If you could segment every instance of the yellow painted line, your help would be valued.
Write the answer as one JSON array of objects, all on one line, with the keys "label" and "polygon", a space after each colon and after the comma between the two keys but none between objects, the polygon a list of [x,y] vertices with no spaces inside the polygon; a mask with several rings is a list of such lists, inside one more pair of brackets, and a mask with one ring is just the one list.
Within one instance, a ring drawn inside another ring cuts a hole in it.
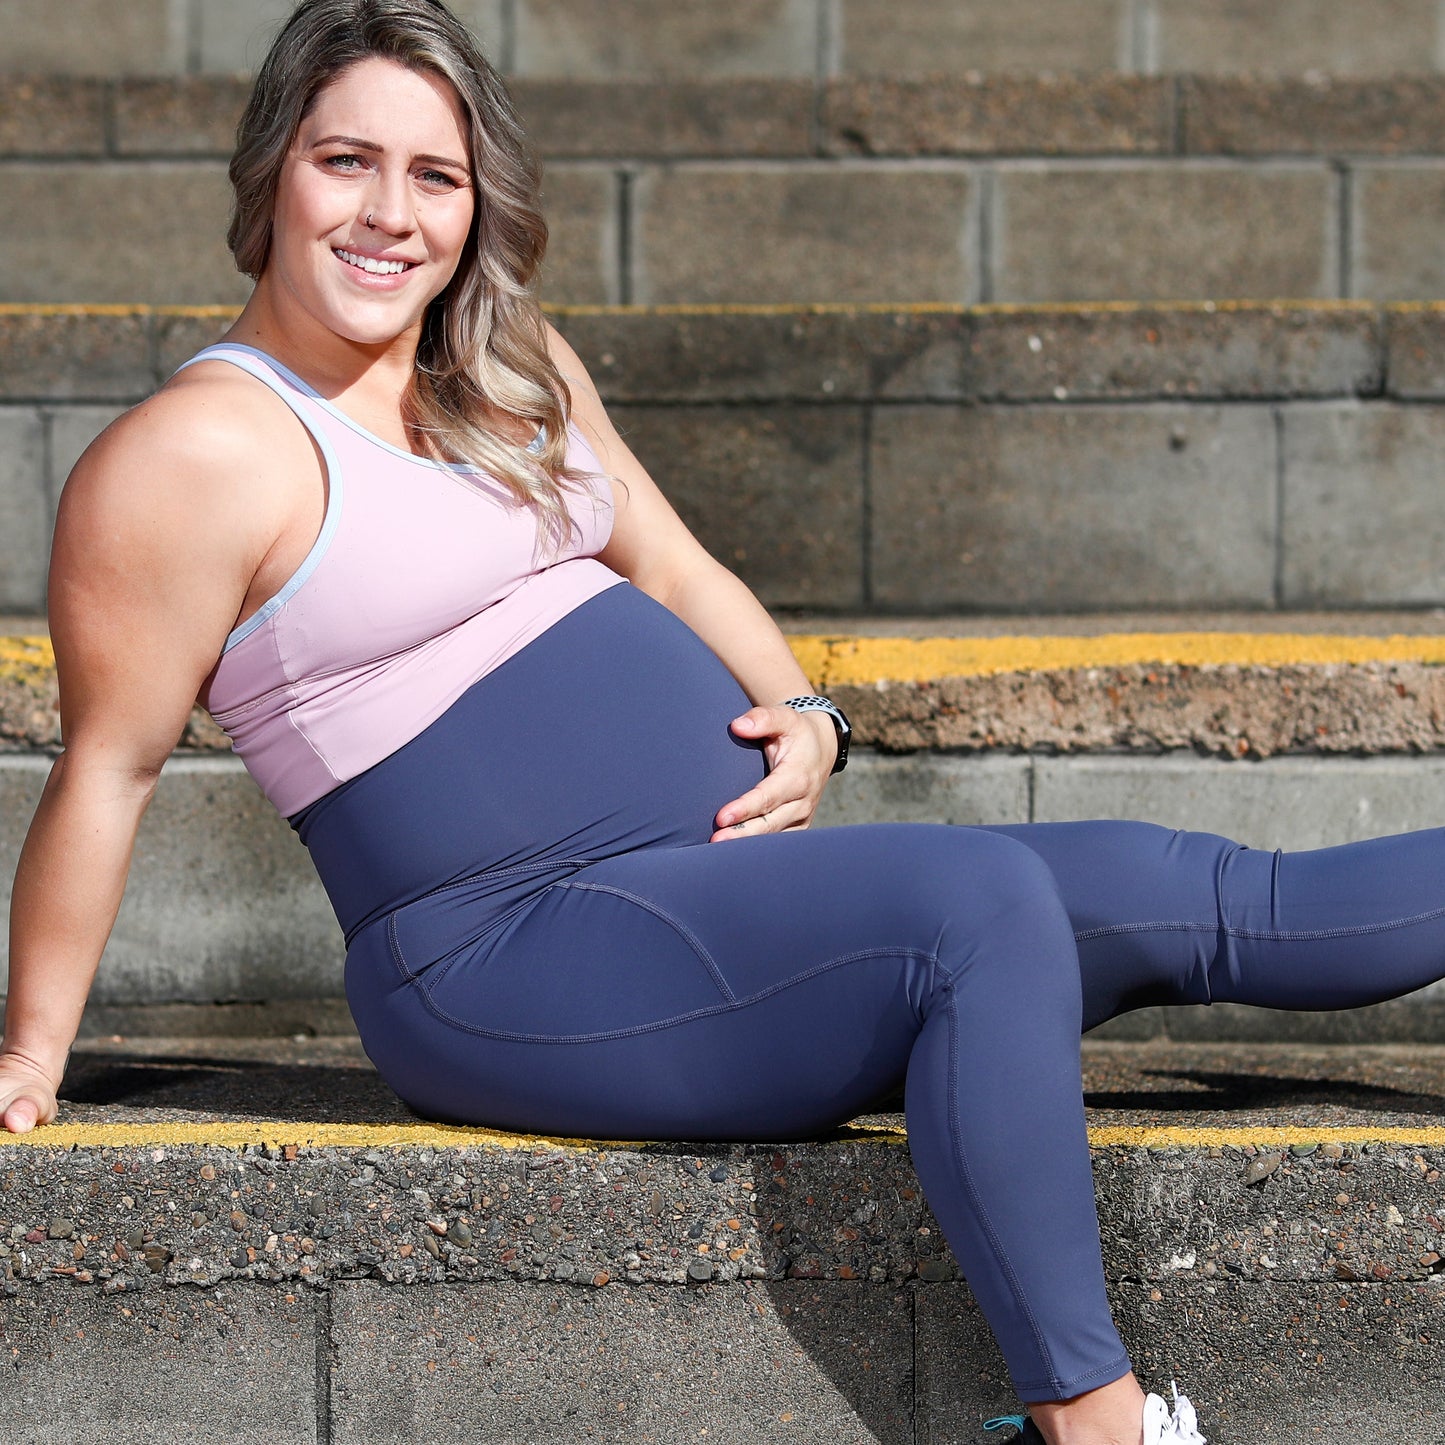
[{"label": "yellow painted line", "polygon": [[1103,634],[1095,636],[1021,636],[978,638],[901,638],[794,635],[788,639],[804,671],[820,689],[842,685],[866,686],[886,681],[923,682],[944,678],[1151,664],[1189,666],[1311,666],[1398,662],[1445,665],[1445,636],[1399,635],[1380,638],[1343,635],[1200,632]]},{"label": "yellow painted line", "polygon": [[[867,686],[888,682],[921,683],[946,678],[1148,665],[1204,667],[1241,666],[1275,667],[1408,663],[1445,666],[1445,635],[1400,635],[1377,637],[1325,634],[1172,632],[1103,634],[1095,636],[1027,636],[939,638],[868,637],[797,634],[788,639],[796,659],[816,687]],[[48,637],[0,635],[0,681],[34,682],[54,668],[54,654]]]},{"label": "yellow painted line", "polygon": [[[1124,301],[965,304],[937,302],[899,303],[880,302],[798,303],[681,303],[661,305],[615,305],[575,304],[543,305],[546,313],[559,316],[649,316],[670,317],[753,316],[935,314],[1030,317],[1103,315],[1142,316],[1161,314],[1337,314],[1375,314],[1387,308],[1376,302],[1356,300],[1304,300],[1284,298],[1273,300],[1221,300],[1144,302]],[[1445,303],[1412,303],[1412,309],[1425,309]]]},{"label": "yellow painted line", "polygon": [[[636,1150],[649,1147],[645,1142],[594,1140],[515,1134],[485,1128],[424,1123],[378,1124],[299,1123],[279,1121],[225,1121],[209,1123],[182,1122],[135,1124],[55,1123],[20,1136],[0,1132],[0,1147],[80,1149],[294,1146],[300,1149],[422,1148],[591,1153],[607,1150]],[[1225,1127],[1097,1126],[1087,1130],[1093,1148],[1125,1147],[1192,1149],[1228,1146],[1282,1147],[1333,1142],[1343,1144],[1373,1143],[1401,1147],[1445,1147],[1445,1126],[1253,1126]],[[834,1142],[905,1145],[908,1137],[902,1128],[853,1124],[839,1131]]]},{"label": "yellow painted line", "polygon": [[0,636],[0,682],[9,681],[35,682],[52,673],[55,665],[53,648],[48,637],[36,636]]},{"label": "yellow painted line", "polygon": [[124,317],[147,316],[154,313],[155,308],[144,304],[50,303],[41,304],[27,303],[0,303],[0,317],[50,317],[67,316]]},{"label": "yellow painted line", "polygon": [[1100,1126],[1088,1130],[1092,1147],[1194,1148],[1250,1145],[1284,1147],[1299,1144],[1337,1143],[1346,1144],[1377,1143],[1407,1147],[1445,1147],[1445,1126],[1412,1126],[1352,1127],[1288,1125],[1284,1126],[1244,1126],[1227,1128],[1182,1127]]},{"label": "yellow painted line", "polygon": [[[543,305],[545,313],[561,317],[614,316],[702,317],[711,316],[888,315],[960,315],[1033,317],[1107,315],[1120,316],[1236,314],[1361,314],[1445,312],[1445,302],[1431,301],[1378,303],[1358,300],[1322,300],[1281,298],[1276,300],[1124,301],[965,304],[938,302],[894,303],[683,303],[664,305]],[[240,314],[240,305],[155,305],[136,303],[0,303],[0,317],[56,317],[63,316],[232,318]]]}]

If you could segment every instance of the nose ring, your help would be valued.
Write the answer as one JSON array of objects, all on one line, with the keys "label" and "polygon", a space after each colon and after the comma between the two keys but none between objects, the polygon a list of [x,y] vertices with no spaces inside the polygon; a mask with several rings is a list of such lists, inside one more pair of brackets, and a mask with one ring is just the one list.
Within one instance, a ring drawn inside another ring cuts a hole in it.
[{"label": "nose ring", "polygon": [[373,228],[373,220],[374,212],[369,212],[366,221],[367,228],[372,229]]}]

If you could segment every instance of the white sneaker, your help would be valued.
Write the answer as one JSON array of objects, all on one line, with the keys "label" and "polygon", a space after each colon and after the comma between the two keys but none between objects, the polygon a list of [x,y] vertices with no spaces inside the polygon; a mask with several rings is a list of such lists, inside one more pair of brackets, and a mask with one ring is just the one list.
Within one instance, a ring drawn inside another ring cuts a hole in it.
[{"label": "white sneaker", "polygon": [[1175,1383],[1171,1382],[1174,1404],[1172,1412],[1161,1397],[1151,1394],[1147,1395],[1143,1418],[1143,1445],[1206,1445],[1205,1438],[1198,1430],[1196,1412],[1188,1398],[1180,1394]]}]

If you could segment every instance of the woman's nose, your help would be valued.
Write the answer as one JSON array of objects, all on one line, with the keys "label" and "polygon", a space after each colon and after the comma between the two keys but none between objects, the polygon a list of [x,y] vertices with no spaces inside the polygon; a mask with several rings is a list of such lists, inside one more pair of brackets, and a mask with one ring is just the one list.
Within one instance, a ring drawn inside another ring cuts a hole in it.
[{"label": "woman's nose", "polygon": [[408,234],[415,226],[408,178],[404,176],[389,176],[382,173],[370,189],[362,204],[362,216],[367,228],[394,236]]}]

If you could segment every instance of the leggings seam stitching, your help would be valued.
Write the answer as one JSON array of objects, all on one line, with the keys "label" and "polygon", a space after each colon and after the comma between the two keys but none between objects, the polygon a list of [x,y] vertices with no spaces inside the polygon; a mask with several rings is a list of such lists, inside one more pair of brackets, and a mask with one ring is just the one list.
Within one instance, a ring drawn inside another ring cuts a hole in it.
[{"label": "leggings seam stitching", "polygon": [[606,1042],[651,1033],[701,1019],[738,1011],[837,967],[878,957],[911,957],[936,962],[935,956],[923,950],[874,948],[835,958],[752,995],[633,1027],[588,1034],[542,1035],[483,1028],[452,1016],[433,999],[424,979],[414,975],[409,976],[427,1010],[442,1022],[473,1035],[509,1042],[551,1045]]},{"label": "leggings seam stitching", "polygon": [[1207,932],[1222,934],[1227,937],[1288,941],[1306,941],[1363,936],[1428,922],[1445,916],[1445,907],[1381,922],[1329,929],[1307,930],[1280,930],[1243,928],[1211,922],[1158,921],[1104,926],[1075,932],[1075,939],[1079,941],[1136,932],[1159,931]]},{"label": "leggings seam stitching", "polygon": [[1090,1382],[1117,1369],[1121,1365],[1128,1367],[1131,1362],[1127,1353],[1121,1353],[1103,1365],[1079,1375],[1063,1380],[1053,1378],[1041,1379],[1014,1379],[1016,1390],[1032,1392],[1037,1389],[1046,1389],[1058,1393],[1059,1398],[1068,1398],[1071,1392],[1076,1392],[1082,1387],[1088,1387]]},{"label": "leggings seam stitching", "polygon": [[1048,1370],[1050,1388],[1058,1388],[1057,1374],[1047,1342],[980,1198],[961,1142],[962,1132],[958,1109],[958,1055],[957,1002],[950,985],[947,1009],[949,1033],[949,1112],[950,1128],[955,1144],[955,1154],[966,1190],[993,1254],[1026,1321],[1042,1360]]},{"label": "leggings seam stitching", "polygon": [[553,886],[565,890],[592,891],[621,898],[657,918],[671,928],[692,950],[706,970],[726,1002],[733,1003],[736,999],[710,952],[687,926],[656,904],[618,886],[589,881],[579,882],[564,880]]}]

